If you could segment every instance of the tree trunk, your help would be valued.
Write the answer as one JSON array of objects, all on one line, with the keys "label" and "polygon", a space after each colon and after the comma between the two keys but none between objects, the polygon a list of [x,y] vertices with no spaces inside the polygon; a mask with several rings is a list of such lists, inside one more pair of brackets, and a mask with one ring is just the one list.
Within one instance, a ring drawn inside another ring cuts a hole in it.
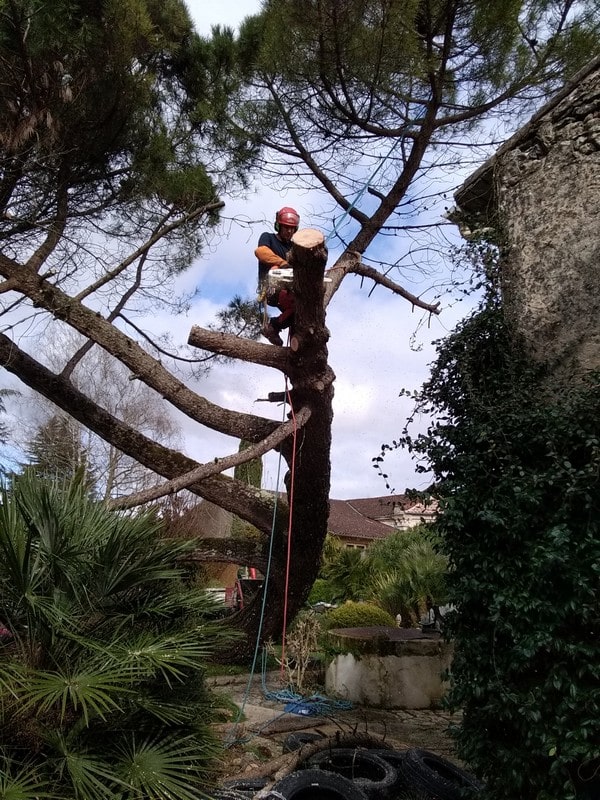
[{"label": "tree trunk", "polygon": [[326,535],[329,510],[331,427],[334,374],[328,364],[327,342],[329,334],[325,326],[324,285],[323,279],[327,255],[323,235],[318,231],[306,229],[294,234],[289,262],[294,269],[293,291],[296,297],[295,322],[285,372],[290,385],[291,418],[302,408],[310,409],[308,421],[282,444],[280,449],[288,467],[285,479],[289,504],[289,515],[286,526],[273,526],[273,543],[270,563],[267,568],[266,601],[260,592],[250,605],[237,614],[234,624],[247,634],[226,656],[231,660],[242,660],[253,652],[259,632],[262,641],[279,637],[303,605],[319,570],[322,546]]}]

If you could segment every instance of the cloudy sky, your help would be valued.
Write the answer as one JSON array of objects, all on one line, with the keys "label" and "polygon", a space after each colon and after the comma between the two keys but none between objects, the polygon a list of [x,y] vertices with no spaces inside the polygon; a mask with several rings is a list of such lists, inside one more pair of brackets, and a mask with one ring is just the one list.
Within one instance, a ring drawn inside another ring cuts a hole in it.
[{"label": "cloudy sky", "polygon": [[[330,363],[336,375],[332,457],[332,498],[343,499],[384,495],[389,491],[371,463],[383,443],[392,442],[399,434],[413,405],[399,394],[402,388],[417,389],[427,377],[434,352],[431,342],[447,334],[467,309],[456,305],[446,306],[439,317],[430,319],[403,300],[379,289],[369,298],[370,285],[361,287],[359,278],[347,278],[329,307],[327,324],[332,334],[329,345]],[[185,340],[192,324],[207,325],[221,305],[233,295],[252,296],[256,283],[256,261],[252,251],[261,232],[271,228],[275,210],[284,205],[292,205],[301,213],[301,226],[318,227],[310,219],[318,197],[276,193],[258,183],[246,199],[225,200],[224,237],[212,253],[206,253],[182,279],[183,290],[197,289],[199,294],[190,313],[170,325]],[[280,373],[253,365],[236,364],[213,371],[195,387],[204,397],[227,407],[280,419],[283,409],[256,401],[284,388]],[[222,0],[215,4],[199,0],[186,0],[199,33],[209,34],[212,25],[219,24],[236,28],[242,18],[261,9],[259,0]],[[185,424],[185,450],[201,460],[235,451],[237,443]],[[427,480],[416,474],[409,454],[398,452],[387,457],[385,466],[392,486],[399,493],[408,487],[425,488]],[[279,464],[274,457],[265,460],[265,482],[268,488],[275,488]],[[428,302],[436,299],[433,290],[423,295]],[[330,266],[336,255],[330,248]]]}]

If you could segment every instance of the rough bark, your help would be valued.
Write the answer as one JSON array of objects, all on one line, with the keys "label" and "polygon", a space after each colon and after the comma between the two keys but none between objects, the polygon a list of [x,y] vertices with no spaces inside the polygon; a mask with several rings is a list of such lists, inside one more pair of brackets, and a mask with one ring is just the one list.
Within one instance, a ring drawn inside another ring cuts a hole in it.
[{"label": "rough bark", "polygon": [[330,335],[325,326],[324,273],[327,256],[323,234],[310,229],[295,234],[289,263],[294,269],[293,289],[296,296],[296,310],[294,332],[291,338],[295,345],[288,348],[272,348],[286,353],[285,372],[290,385],[291,419],[304,407],[310,411],[307,422],[281,444],[281,453],[289,468],[285,478],[289,503],[289,515],[285,526],[273,526],[271,556],[266,582],[267,602],[263,605],[263,595],[257,595],[251,605],[236,616],[236,625],[248,635],[228,656],[233,659],[245,658],[254,648],[259,625],[264,640],[277,636],[303,605],[319,569],[321,551],[326,534],[329,509],[331,427],[334,374],[328,364],[327,342]]}]

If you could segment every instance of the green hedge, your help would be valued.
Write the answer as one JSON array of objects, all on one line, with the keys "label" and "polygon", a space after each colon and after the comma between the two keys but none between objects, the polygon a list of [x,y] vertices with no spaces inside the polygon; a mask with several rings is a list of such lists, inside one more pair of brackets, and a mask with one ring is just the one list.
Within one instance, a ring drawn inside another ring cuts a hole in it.
[{"label": "green hedge", "polygon": [[323,615],[322,627],[328,630],[334,628],[367,627],[376,626],[396,626],[396,621],[390,614],[372,603],[348,601],[335,609],[331,609]]},{"label": "green hedge", "polygon": [[424,386],[419,407],[434,412],[437,420],[426,433],[402,441],[425,459],[422,468],[434,471],[443,510],[436,525],[450,560],[449,600],[459,610],[448,623],[455,647],[449,703],[464,712],[456,740],[461,758],[488,783],[481,800],[571,800],[598,796],[581,778],[598,772],[598,721],[600,717],[600,685],[598,677],[600,534],[600,376],[591,376],[584,382],[549,390],[548,376],[539,374],[519,353],[499,307],[491,303],[467,321],[440,346],[430,381]]}]

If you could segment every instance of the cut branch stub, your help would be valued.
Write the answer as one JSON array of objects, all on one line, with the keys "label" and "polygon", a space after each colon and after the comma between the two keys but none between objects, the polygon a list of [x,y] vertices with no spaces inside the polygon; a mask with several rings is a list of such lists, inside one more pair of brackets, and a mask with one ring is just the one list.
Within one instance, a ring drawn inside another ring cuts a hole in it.
[{"label": "cut branch stub", "polygon": [[[324,237],[321,231],[310,228],[306,228],[297,231],[292,238],[292,242],[294,246],[302,250],[310,251],[310,258],[317,258],[326,261],[327,253]],[[322,255],[316,252],[320,247],[324,251]]]}]

